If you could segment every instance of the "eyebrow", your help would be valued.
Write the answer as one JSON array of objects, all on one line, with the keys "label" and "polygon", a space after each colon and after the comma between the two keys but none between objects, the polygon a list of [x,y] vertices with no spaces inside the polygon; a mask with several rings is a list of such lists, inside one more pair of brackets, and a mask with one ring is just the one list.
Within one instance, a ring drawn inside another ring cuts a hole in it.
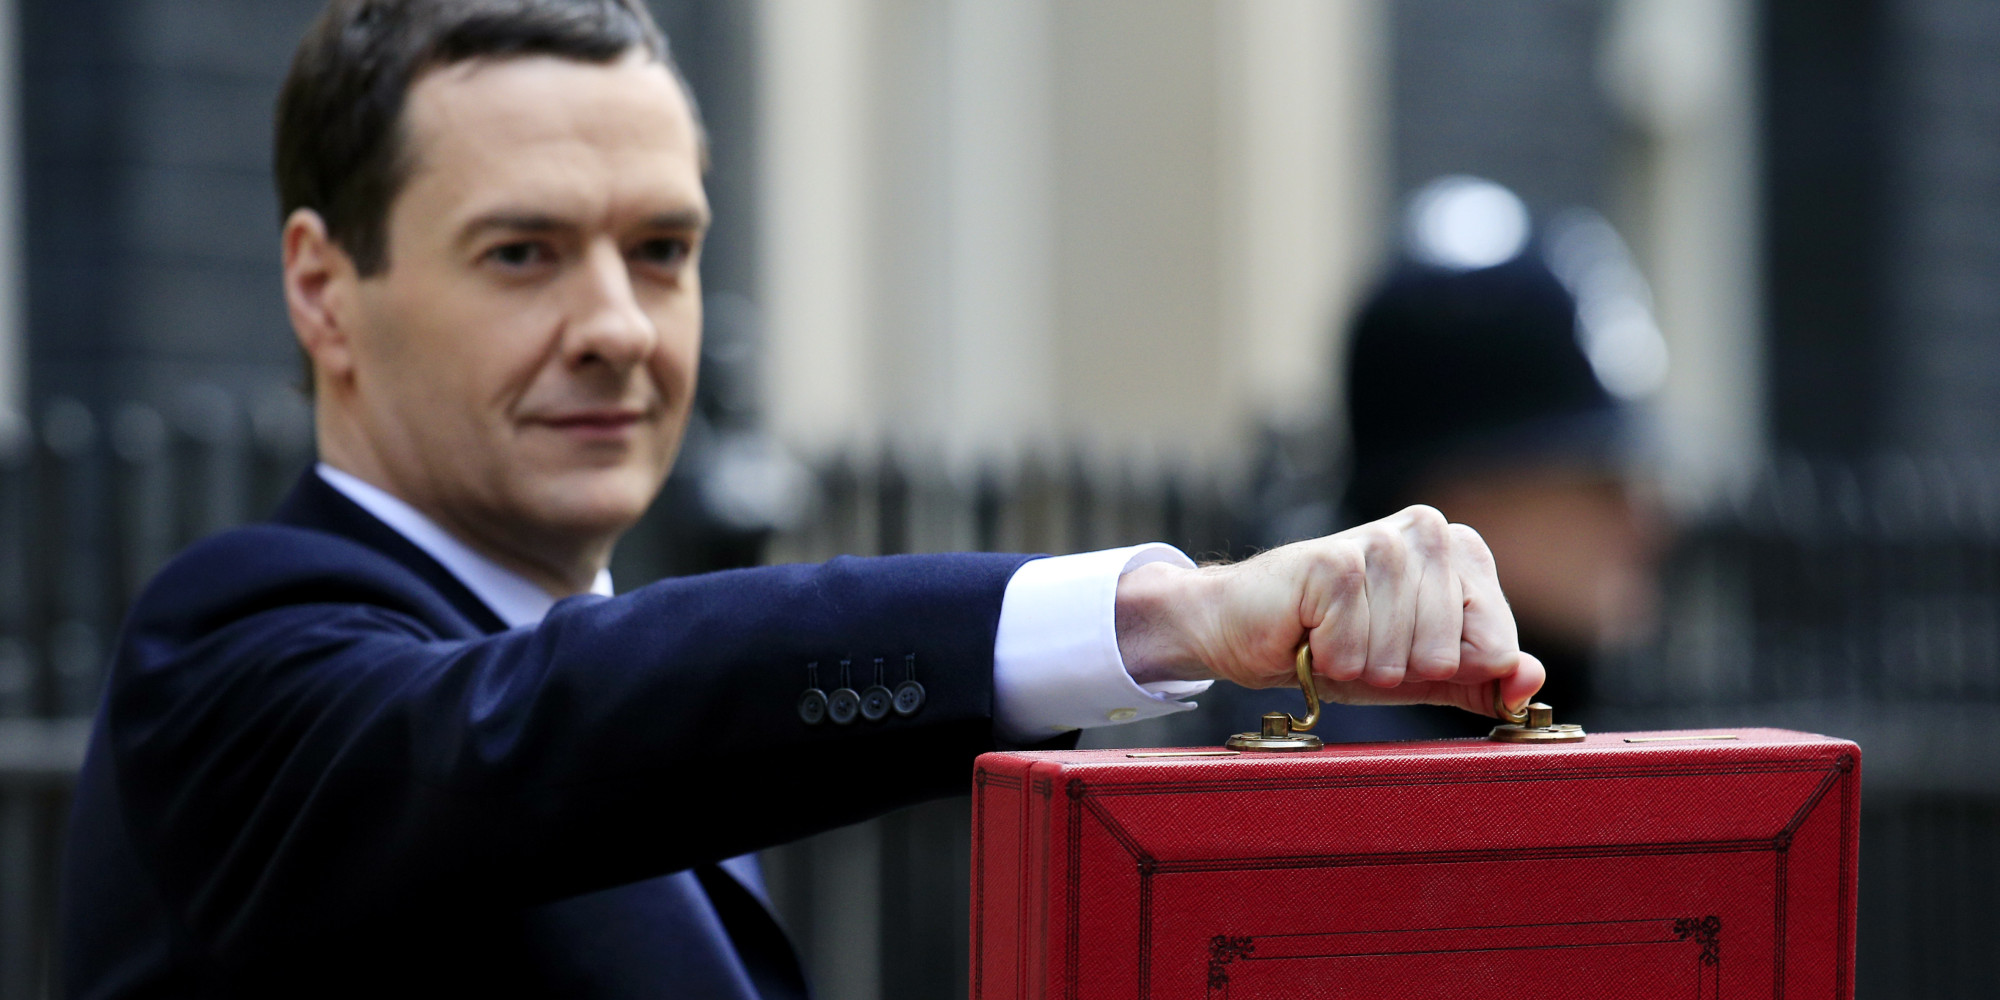
[{"label": "eyebrow", "polygon": [[[495,230],[519,233],[549,233],[577,229],[575,224],[560,217],[530,210],[500,209],[474,218],[461,229],[459,239],[461,243],[472,242],[484,233]],[[654,230],[705,231],[710,221],[707,211],[697,208],[686,208],[656,214],[646,219],[642,228]]]}]

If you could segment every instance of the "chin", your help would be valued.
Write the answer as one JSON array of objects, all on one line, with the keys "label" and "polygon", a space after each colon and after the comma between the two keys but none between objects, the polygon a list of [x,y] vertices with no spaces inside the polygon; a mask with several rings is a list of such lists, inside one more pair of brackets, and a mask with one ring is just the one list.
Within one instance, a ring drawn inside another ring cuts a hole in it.
[{"label": "chin", "polygon": [[645,470],[619,468],[581,470],[547,479],[537,491],[537,520],[566,532],[596,535],[622,533],[636,523],[656,497],[665,476]]}]

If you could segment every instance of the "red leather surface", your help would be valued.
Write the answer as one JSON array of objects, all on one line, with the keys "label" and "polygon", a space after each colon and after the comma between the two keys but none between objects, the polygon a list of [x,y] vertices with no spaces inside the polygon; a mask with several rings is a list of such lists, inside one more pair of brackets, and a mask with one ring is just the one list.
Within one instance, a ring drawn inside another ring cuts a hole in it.
[{"label": "red leather surface", "polygon": [[1206,758],[1133,758],[1127,750],[986,754],[975,769],[971,990],[973,998],[1457,998],[1517,991],[1542,999],[1851,998],[1860,750],[1848,741],[1777,730],[1739,729],[1734,740],[1627,741],[1692,733],[1593,734],[1582,744],[1533,746],[1471,740],[1334,746],[1317,752]]}]

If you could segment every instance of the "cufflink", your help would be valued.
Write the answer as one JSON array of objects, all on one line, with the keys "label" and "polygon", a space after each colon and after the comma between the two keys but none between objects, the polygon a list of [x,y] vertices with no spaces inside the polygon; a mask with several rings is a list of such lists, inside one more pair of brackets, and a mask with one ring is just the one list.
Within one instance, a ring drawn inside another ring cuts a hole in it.
[{"label": "cufflink", "polygon": [[861,705],[861,697],[850,685],[851,660],[842,659],[841,664],[841,687],[831,692],[829,696],[827,713],[832,722],[838,725],[850,725],[859,713]]},{"label": "cufflink", "polygon": [[824,720],[828,712],[828,699],[824,691],[818,687],[817,674],[817,661],[808,664],[809,687],[802,693],[797,702],[797,712],[802,722],[809,726],[817,725]]},{"label": "cufflink", "polygon": [[890,691],[883,683],[883,658],[874,658],[875,683],[861,692],[859,710],[862,717],[869,722],[878,722],[886,718],[892,708],[893,696]]},{"label": "cufflink", "polygon": [[892,703],[893,710],[900,716],[907,717],[914,715],[924,704],[926,693],[924,688],[915,678],[915,654],[905,654],[904,661],[906,679],[895,688]]}]

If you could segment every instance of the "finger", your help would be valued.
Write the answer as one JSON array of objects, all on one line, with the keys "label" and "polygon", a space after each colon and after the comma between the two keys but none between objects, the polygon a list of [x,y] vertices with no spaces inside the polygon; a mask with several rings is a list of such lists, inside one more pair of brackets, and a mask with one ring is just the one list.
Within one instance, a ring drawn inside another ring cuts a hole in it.
[{"label": "finger", "polygon": [[1448,680],[1458,671],[1461,655],[1464,600],[1452,535],[1443,516],[1430,507],[1414,509],[1411,526],[1407,531],[1411,544],[1414,572],[1418,578],[1415,597],[1413,631],[1408,670],[1417,678],[1427,680]]},{"label": "finger", "polygon": [[1490,550],[1475,530],[1463,524],[1451,524],[1448,530],[1463,603],[1459,666],[1461,671],[1471,671],[1470,680],[1489,679],[1514,668],[1519,651],[1517,625],[1499,584],[1496,566]]},{"label": "finger", "polygon": [[1414,682],[1393,688],[1384,688],[1361,681],[1336,683],[1316,678],[1316,686],[1322,702],[1354,706],[1378,706],[1424,704],[1422,693],[1430,686],[1429,682]]},{"label": "finger", "polygon": [[1362,679],[1367,683],[1383,687],[1392,687],[1402,683],[1409,658],[1415,623],[1416,580],[1411,573],[1411,554],[1402,530],[1384,528],[1369,533],[1364,545],[1367,568],[1369,620],[1369,647]]},{"label": "finger", "polygon": [[1315,569],[1324,574],[1325,610],[1319,623],[1312,627],[1309,638],[1313,648],[1314,673],[1335,682],[1348,682],[1359,678],[1366,667],[1370,635],[1367,565],[1359,547],[1349,544],[1328,546]]},{"label": "finger", "polygon": [[1496,686],[1510,711],[1518,713],[1529,703],[1545,679],[1545,669],[1538,659],[1528,654],[1520,654],[1518,668],[1498,680],[1473,684],[1438,681],[1411,680],[1395,688],[1384,688],[1363,683],[1332,683],[1320,679],[1316,685],[1322,700],[1336,704],[1362,706],[1429,704],[1454,708],[1489,717],[1497,717],[1494,702]]},{"label": "finger", "polygon": [[1316,682],[1322,701],[1353,706],[1436,705],[1481,712],[1477,705],[1482,693],[1487,702],[1482,714],[1493,715],[1491,684],[1464,685],[1443,681],[1428,681],[1412,679],[1391,689],[1362,682],[1336,684],[1322,680]]}]

